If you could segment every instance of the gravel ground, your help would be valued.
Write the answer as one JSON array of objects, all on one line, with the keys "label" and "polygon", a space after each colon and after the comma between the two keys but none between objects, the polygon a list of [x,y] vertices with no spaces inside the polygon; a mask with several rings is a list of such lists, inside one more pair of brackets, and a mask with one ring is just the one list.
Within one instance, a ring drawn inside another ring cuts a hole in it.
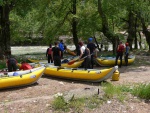
[{"label": "gravel ground", "polygon": [[[65,94],[72,92],[77,95],[81,93],[81,90],[83,94],[88,94],[88,92],[84,89],[87,89],[94,90],[96,94],[97,89],[100,88],[100,83],[94,83],[84,82],[69,80],[55,78],[44,76],[42,76],[37,83],[29,86],[16,88],[8,89],[4,90],[0,90],[0,112],[3,113],[50,113],[57,112],[52,110],[51,104],[50,104],[53,99],[53,96],[59,92],[62,93],[67,93]],[[146,102],[130,95],[127,97],[130,98],[126,101],[122,103],[117,100],[118,99],[113,99],[108,102],[103,103],[99,108],[92,109],[86,108],[81,112],[86,113],[150,113],[150,102]],[[121,68],[119,68],[120,73],[120,77],[119,81],[112,81],[111,78],[106,81],[109,82],[115,85],[125,84],[142,83],[150,83],[150,66],[140,66],[135,68],[132,65],[127,67],[125,65]],[[100,67],[95,67],[100,69],[102,68]],[[74,113],[73,110],[72,113]],[[100,93],[101,95],[101,90]]]}]

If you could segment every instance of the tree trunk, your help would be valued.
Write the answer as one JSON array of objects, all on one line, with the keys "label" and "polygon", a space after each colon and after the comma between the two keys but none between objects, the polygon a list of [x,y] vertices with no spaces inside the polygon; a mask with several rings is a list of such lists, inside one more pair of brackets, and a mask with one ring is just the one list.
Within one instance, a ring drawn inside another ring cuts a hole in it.
[{"label": "tree trunk", "polygon": [[134,45],[135,43],[134,49],[138,49],[138,48],[137,35],[136,36],[137,28],[136,30],[137,22],[137,16],[135,19],[135,23],[134,27],[135,31],[134,34],[135,32],[135,36]]},{"label": "tree trunk", "polygon": [[[75,17],[73,17],[72,22],[72,31],[73,37],[73,41],[76,47],[76,51],[77,49],[78,43],[77,30],[77,21]],[[72,8],[73,8],[72,14],[75,15],[76,15],[76,0],[73,0]]]},{"label": "tree trunk", "polygon": [[118,36],[109,29],[108,22],[107,18],[104,12],[103,11],[102,6],[102,2],[101,4],[102,0],[98,0],[98,11],[101,17],[102,21],[102,31],[105,36],[112,42],[113,46],[113,54],[117,53],[116,52],[117,44],[119,40]]},{"label": "tree trunk", "polygon": [[140,15],[140,19],[142,24],[143,32],[146,38],[146,40],[148,44],[149,48],[149,53],[150,51],[150,33],[147,28],[144,20]]},{"label": "tree trunk", "polygon": [[94,39],[96,44],[99,51],[101,51],[102,48],[100,49],[97,41],[95,36],[93,37]]},{"label": "tree trunk", "polygon": [[9,17],[10,9],[8,4],[3,5],[5,6],[0,6],[0,28],[1,26],[0,33],[0,54],[3,55],[11,55],[10,39],[10,26]]},{"label": "tree trunk", "polygon": [[140,37],[139,43],[140,49],[142,49],[141,40],[141,35],[139,30],[138,35],[139,33],[139,39]]},{"label": "tree trunk", "polygon": [[133,23],[134,17],[132,11],[130,9],[129,14],[129,21],[128,25],[129,23],[128,31],[128,35],[127,42],[129,43],[130,49],[131,50],[132,50],[132,46],[133,40],[135,37],[135,32],[134,25],[134,21]]}]

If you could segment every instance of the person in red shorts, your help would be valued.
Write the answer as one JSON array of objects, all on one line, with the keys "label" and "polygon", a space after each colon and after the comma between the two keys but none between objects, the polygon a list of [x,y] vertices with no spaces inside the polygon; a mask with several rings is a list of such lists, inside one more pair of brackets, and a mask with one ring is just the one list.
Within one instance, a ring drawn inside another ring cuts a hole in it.
[{"label": "person in red shorts", "polygon": [[20,70],[28,70],[32,69],[32,66],[29,64],[25,62],[27,61],[22,61],[22,63],[20,64],[22,64],[20,68]]}]

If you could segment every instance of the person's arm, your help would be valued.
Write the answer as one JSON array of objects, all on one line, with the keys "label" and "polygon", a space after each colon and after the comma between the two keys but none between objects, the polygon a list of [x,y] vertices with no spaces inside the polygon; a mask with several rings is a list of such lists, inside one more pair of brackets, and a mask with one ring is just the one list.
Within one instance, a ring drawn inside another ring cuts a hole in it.
[{"label": "person's arm", "polygon": [[87,55],[90,55],[91,54],[89,49],[87,48],[86,48],[89,54]]},{"label": "person's arm", "polygon": [[48,54],[49,47],[46,52],[46,56],[47,58]]},{"label": "person's arm", "polygon": [[117,53],[119,49],[119,44],[117,47]]},{"label": "person's arm", "polygon": [[81,48],[80,49],[80,54],[79,58],[80,60],[83,54],[83,52]]},{"label": "person's arm", "polygon": [[58,45],[60,49],[61,51],[62,49],[62,44],[60,42],[59,45]]},{"label": "person's arm", "polygon": [[53,50],[51,54],[52,62],[53,60]]},{"label": "person's arm", "polygon": [[59,56],[61,57],[61,49],[59,52]]}]

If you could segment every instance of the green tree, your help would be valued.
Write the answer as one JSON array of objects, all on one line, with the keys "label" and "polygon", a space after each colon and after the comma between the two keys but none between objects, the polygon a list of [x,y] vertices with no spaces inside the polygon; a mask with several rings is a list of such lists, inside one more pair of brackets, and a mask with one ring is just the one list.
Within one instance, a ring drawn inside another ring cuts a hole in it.
[{"label": "green tree", "polygon": [[35,6],[36,0],[35,1],[25,0],[1,0],[0,3],[0,54],[3,55],[9,54],[10,56],[11,52],[11,48],[10,47],[11,43],[10,45],[11,40],[10,31],[10,20],[9,16],[10,18],[10,13],[12,10],[16,10],[17,14],[21,16],[25,16],[28,11],[31,10],[32,7]]}]

